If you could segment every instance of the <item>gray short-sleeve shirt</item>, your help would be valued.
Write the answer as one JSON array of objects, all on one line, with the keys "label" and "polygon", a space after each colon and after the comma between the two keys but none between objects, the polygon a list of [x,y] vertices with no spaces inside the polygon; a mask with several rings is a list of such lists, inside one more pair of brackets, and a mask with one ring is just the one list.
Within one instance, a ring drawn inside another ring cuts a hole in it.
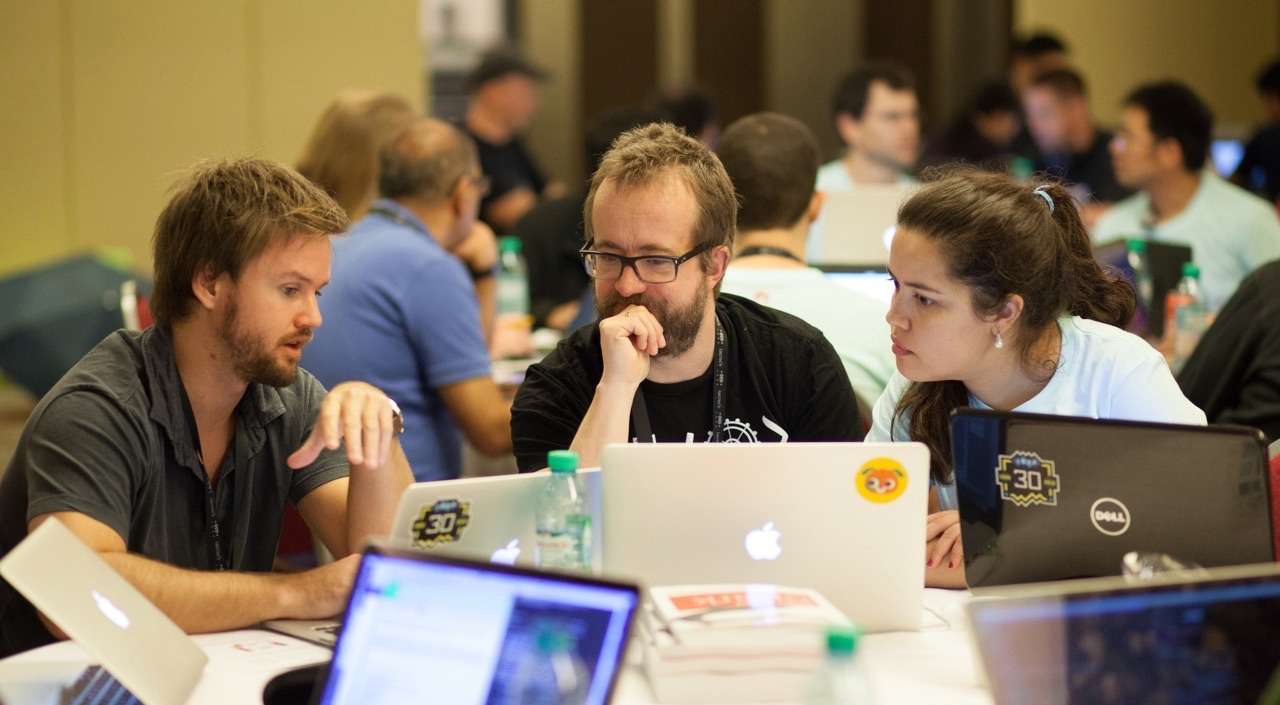
[{"label": "gray short-sleeve shirt", "polygon": [[[216,567],[207,506],[207,478],[196,455],[169,336],[153,328],[142,333],[117,331],[92,350],[43,398],[30,417],[0,485],[0,557],[25,538],[29,520],[51,512],[80,512],[111,527],[123,538],[130,552],[180,567],[205,570]],[[214,506],[221,529],[223,554],[233,570],[266,571],[272,568],[286,501],[295,503],[323,484],[347,476],[349,469],[343,453],[326,450],[312,465],[294,472],[284,461],[307,438],[326,391],[322,385],[302,369],[293,384],[282,388],[251,384],[235,410],[235,434],[213,490]],[[0,657],[52,641],[29,603],[0,580]]]}]

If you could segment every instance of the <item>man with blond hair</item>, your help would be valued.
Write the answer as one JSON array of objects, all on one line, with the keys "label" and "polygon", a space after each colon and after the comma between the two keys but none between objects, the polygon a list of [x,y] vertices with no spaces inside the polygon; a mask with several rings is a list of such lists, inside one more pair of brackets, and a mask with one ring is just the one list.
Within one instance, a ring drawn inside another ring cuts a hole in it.
[{"label": "man with blond hair", "polygon": [[[154,237],[155,286],[152,303],[156,326],[142,332],[114,332],[77,363],[35,407],[0,485],[0,556],[43,522],[56,517],[188,633],[240,628],[274,618],[321,618],[336,615],[344,605],[365,539],[387,533],[398,497],[410,481],[410,470],[394,434],[400,412],[382,391],[362,382],[347,382],[328,391],[299,366],[302,350],[321,321],[316,298],[330,277],[330,234],[346,229],[347,216],[329,196],[292,170],[261,159],[201,163],[179,183],[157,222]],[[338,560],[330,565],[291,575],[270,575],[286,501],[292,504]],[[0,583],[0,656],[35,647],[62,635],[7,583]]]},{"label": "man with blond hair", "polygon": [[861,439],[854,397],[841,361],[820,331],[792,316],[718,291],[732,252],[737,204],[732,184],[719,160],[702,144],[668,124],[653,124],[625,132],[615,143],[592,178],[584,210],[586,244],[581,255],[594,284],[599,322],[571,334],[542,362],[530,368],[512,409],[512,437],[519,468],[526,471],[544,467],[548,450],[571,448],[585,466],[598,465],[604,445],[625,442],[730,442],[853,441]]}]

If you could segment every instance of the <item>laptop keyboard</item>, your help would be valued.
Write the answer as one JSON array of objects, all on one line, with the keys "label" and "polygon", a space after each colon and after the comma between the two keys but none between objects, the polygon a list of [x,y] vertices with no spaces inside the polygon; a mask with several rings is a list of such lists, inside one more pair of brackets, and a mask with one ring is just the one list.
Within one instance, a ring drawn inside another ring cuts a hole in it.
[{"label": "laptop keyboard", "polygon": [[312,626],[312,630],[318,633],[336,637],[340,627],[340,624],[329,624],[327,625]]},{"label": "laptop keyboard", "polygon": [[100,666],[91,666],[86,668],[72,685],[64,689],[59,701],[61,705],[141,705],[140,701],[107,671]]}]

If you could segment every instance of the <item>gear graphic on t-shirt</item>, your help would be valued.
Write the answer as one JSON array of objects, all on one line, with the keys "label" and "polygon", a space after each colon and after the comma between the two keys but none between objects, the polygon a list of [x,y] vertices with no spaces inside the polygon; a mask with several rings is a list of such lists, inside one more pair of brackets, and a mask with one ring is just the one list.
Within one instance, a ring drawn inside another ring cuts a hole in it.
[{"label": "gear graphic on t-shirt", "polygon": [[729,419],[724,423],[723,432],[723,443],[758,443],[758,438],[757,434],[748,423],[739,419]]}]

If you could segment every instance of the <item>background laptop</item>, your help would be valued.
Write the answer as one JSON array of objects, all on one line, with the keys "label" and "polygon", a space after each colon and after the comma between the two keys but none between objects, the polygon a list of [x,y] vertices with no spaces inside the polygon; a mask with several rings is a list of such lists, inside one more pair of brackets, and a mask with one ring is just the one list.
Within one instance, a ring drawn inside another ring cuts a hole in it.
[{"label": "background laptop", "polygon": [[[145,705],[182,705],[197,685],[208,657],[183,631],[59,521],[52,518],[45,521],[0,561],[0,575],[103,667],[85,672],[82,687],[93,684],[119,694],[114,679]],[[59,685],[72,686],[75,677]]]},{"label": "background laptop", "polygon": [[1160,552],[1207,567],[1265,562],[1273,559],[1270,525],[1267,456],[1261,432],[1241,427],[1184,426],[960,409],[952,414],[952,441],[968,584],[970,588],[1121,574],[1122,555],[1130,551]]},{"label": "background laptop", "polygon": [[886,312],[891,302],[895,290],[893,282],[886,267],[882,265],[877,266],[821,264],[814,266],[824,273],[826,279],[852,291],[884,303]]},{"label": "background laptop", "polygon": [[1125,585],[1122,579],[1087,581],[1064,593],[1058,587],[1021,597],[972,600],[968,605],[971,630],[997,705],[1070,705],[1100,703],[1236,703],[1254,705],[1280,668],[1280,640],[1275,637],[1275,625],[1280,624],[1280,576],[1275,565],[1211,570],[1206,578]]},{"label": "background laptop", "polygon": [[854,190],[847,192],[827,192],[822,211],[820,251],[810,254],[810,260],[816,263],[831,263],[884,266],[888,263],[889,246],[897,219],[897,212],[902,203],[917,189],[918,185],[892,184],[859,184]]},{"label": "background laptop", "polygon": [[649,585],[768,583],[816,589],[865,630],[878,631],[919,628],[924,575],[924,535],[928,488],[928,450],[921,444],[784,444],[636,444],[607,446],[602,459],[605,573],[637,577]]},{"label": "background laptop", "polygon": [[1184,263],[1192,261],[1192,248],[1188,245],[1147,240],[1147,252],[1152,281],[1152,295],[1148,301],[1137,288],[1135,273],[1128,260],[1127,240],[1118,239],[1094,247],[1094,256],[1103,265],[1112,267],[1134,287],[1138,297],[1138,309],[1127,329],[1140,336],[1158,338],[1163,335],[1165,319],[1165,302],[1168,292],[1175,290],[1182,276],[1182,267]]},{"label": "background laptop", "polygon": [[[319,704],[323,705],[399,705],[422,702],[468,705],[538,702],[532,692],[542,687],[557,692],[576,683],[585,704],[602,705],[608,701],[621,666],[639,596],[636,586],[573,575],[550,573],[373,546],[366,552],[357,575]],[[558,696],[550,702],[572,701]]]}]

